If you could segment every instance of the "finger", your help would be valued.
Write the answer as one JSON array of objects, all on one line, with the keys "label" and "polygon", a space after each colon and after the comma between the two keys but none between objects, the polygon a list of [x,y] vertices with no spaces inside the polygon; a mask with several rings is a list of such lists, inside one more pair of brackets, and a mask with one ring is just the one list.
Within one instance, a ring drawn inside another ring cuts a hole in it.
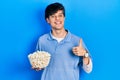
[{"label": "finger", "polygon": [[74,51],[72,52],[76,54],[77,52],[78,51]]},{"label": "finger", "polygon": [[78,49],[73,49],[72,51],[74,52],[78,52]]},{"label": "finger", "polygon": [[73,47],[73,50],[77,50],[77,47]]},{"label": "finger", "polygon": [[41,70],[41,68],[36,68],[36,72],[37,71]]},{"label": "finger", "polygon": [[79,43],[79,47],[82,47],[82,39],[80,39]]},{"label": "finger", "polygon": [[74,54],[77,55],[80,53],[77,51],[73,51]]}]

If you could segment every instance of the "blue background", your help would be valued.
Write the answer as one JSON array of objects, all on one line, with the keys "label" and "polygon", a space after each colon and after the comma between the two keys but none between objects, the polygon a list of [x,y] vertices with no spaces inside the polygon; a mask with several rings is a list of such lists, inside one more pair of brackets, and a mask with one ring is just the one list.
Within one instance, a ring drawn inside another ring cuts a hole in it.
[{"label": "blue background", "polygon": [[[119,37],[120,31],[120,0],[56,0],[60,2],[65,6],[66,10],[66,15],[65,28],[69,29],[71,32],[77,35],[82,37],[92,55],[94,66],[93,70],[91,74],[87,74],[83,71],[82,70],[81,76],[81,80],[120,80],[119,74],[120,70],[119,60],[120,58],[120,35]],[[36,44],[39,37],[40,36],[50,30],[50,28],[44,19],[44,11],[47,5],[51,3],[57,1],[55,0],[1,0],[0,3],[0,80],[40,80],[40,76],[41,72],[39,71],[37,72],[31,69],[31,67],[29,63],[27,55],[35,50]],[[59,72],[58,75],[59,77]]]}]

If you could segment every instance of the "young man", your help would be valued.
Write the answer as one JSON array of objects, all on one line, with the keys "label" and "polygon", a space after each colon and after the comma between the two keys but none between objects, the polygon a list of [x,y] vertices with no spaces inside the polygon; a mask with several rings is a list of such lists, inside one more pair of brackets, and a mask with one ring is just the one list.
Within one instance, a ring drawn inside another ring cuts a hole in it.
[{"label": "young man", "polygon": [[[51,55],[51,59],[49,65],[45,68],[44,69],[41,80],[79,80],[79,72],[80,67],[84,67],[82,68],[88,73],[90,73],[92,70],[92,62],[91,58],[89,54],[89,52],[86,47],[81,38],[78,37],[74,35],[64,28],[65,12],[64,6],[62,4],[58,3],[54,3],[49,5],[48,5],[45,11],[45,17],[46,21],[50,24],[51,28],[51,31],[49,33],[45,34],[39,38],[37,46],[37,50],[49,52]],[[41,69],[36,69],[39,70]]]}]

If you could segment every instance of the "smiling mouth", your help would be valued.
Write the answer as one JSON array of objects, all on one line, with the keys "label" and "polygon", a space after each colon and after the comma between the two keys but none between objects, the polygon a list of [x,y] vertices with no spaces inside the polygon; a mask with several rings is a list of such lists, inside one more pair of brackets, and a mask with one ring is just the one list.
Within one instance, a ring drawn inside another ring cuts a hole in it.
[{"label": "smiling mouth", "polygon": [[63,22],[58,21],[54,23],[57,25],[58,25],[62,23]]}]

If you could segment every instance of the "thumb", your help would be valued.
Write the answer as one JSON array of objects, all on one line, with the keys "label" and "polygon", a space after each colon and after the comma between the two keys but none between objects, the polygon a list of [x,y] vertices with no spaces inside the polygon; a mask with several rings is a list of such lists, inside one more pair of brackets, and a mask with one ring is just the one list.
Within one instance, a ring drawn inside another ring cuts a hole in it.
[{"label": "thumb", "polygon": [[79,47],[82,47],[82,39],[80,39],[79,43]]}]

